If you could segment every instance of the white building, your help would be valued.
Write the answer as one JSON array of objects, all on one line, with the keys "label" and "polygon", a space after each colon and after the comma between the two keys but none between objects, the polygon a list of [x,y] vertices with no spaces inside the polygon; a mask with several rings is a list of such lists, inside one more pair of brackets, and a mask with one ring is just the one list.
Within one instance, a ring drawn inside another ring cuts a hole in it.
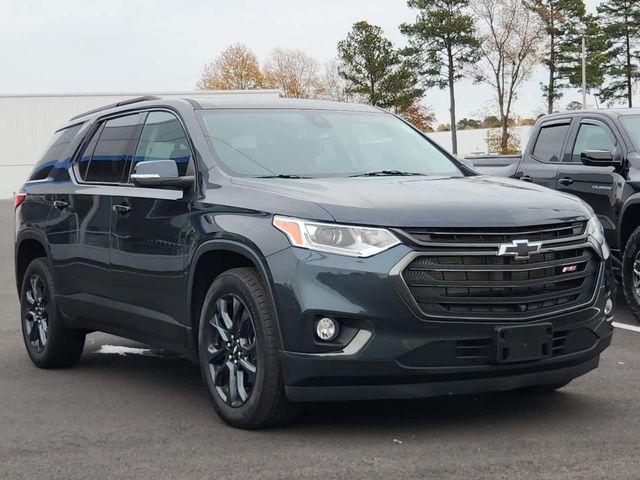
[{"label": "white building", "polygon": [[[488,153],[486,140],[487,134],[491,129],[476,129],[474,130],[463,130],[457,132],[458,146],[458,156],[464,156],[474,154]],[[519,126],[511,129],[511,133],[520,139],[520,145],[521,149],[525,149],[533,128],[532,126]],[[428,134],[429,137],[448,151],[451,151],[451,132],[433,132]]]}]

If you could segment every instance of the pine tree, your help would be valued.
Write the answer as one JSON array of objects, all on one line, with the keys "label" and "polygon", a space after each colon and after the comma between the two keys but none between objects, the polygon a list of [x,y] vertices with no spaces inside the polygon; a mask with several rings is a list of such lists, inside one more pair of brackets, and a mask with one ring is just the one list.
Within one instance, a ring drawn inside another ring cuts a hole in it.
[{"label": "pine tree", "polygon": [[580,62],[581,42],[581,29],[586,13],[584,0],[528,0],[527,5],[538,14],[544,26],[546,37],[546,48],[543,53],[543,62],[548,69],[548,81],[542,88],[547,101],[547,107],[548,113],[553,113],[555,101],[563,96],[561,89],[569,86],[565,75],[567,69],[573,69],[576,61]]},{"label": "pine tree", "polygon": [[[606,54],[609,44],[609,40],[603,31],[598,18],[596,16],[587,14],[583,20],[583,26],[585,34],[586,46],[586,86],[588,92],[597,89],[599,90],[604,82]],[[580,38],[577,44],[566,48],[561,49],[561,56],[558,69],[560,73],[560,77],[566,80],[570,87],[578,88],[582,88],[582,60],[581,45],[582,39]]]},{"label": "pine tree", "polygon": [[422,96],[424,92],[418,85],[417,77],[413,63],[405,59],[389,40],[384,37],[382,29],[365,21],[356,22],[346,39],[338,43],[339,74],[347,81],[347,94],[361,96],[370,104],[384,108],[388,108],[400,113],[414,105]]},{"label": "pine tree", "polygon": [[606,75],[607,83],[600,93],[600,97],[604,102],[615,103],[619,101],[626,101],[629,107],[633,107],[633,85],[640,77],[638,66],[640,58],[640,2],[636,0],[605,0],[597,9],[604,33],[610,42],[606,54]]},{"label": "pine tree", "polygon": [[468,12],[469,0],[408,0],[408,6],[419,11],[414,23],[401,25],[401,32],[408,36],[411,47],[406,53],[414,56],[417,60],[423,83],[427,87],[449,88],[450,117],[452,144],[452,152],[457,155],[456,115],[455,82],[461,78],[463,69],[478,58],[479,42],[475,36],[474,18]]}]

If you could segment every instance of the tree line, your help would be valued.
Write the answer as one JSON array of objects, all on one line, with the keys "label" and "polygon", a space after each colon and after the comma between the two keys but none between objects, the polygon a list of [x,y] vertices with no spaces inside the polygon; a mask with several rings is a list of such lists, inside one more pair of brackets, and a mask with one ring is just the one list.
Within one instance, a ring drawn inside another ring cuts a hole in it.
[{"label": "tree line", "polygon": [[[501,128],[497,146],[502,153],[510,150],[510,127],[515,124],[514,103],[526,82],[541,64],[547,70],[547,76],[541,87],[548,114],[556,111],[565,89],[582,87],[581,49],[584,37],[587,51],[586,86],[603,104],[625,104],[632,108],[634,87],[640,76],[640,2],[636,0],[604,0],[597,8],[597,14],[588,14],[583,0],[407,0],[407,4],[415,13],[415,20],[398,26],[407,44],[398,48],[385,35],[382,29],[365,21],[357,22],[338,44],[336,59],[323,65],[301,50],[276,48],[262,66],[249,47],[239,44],[229,46],[211,63],[205,66],[198,87],[208,89],[278,88],[288,97],[364,102],[393,111],[423,130],[432,130],[435,119],[433,112],[422,103],[430,88],[447,89],[449,99],[449,124],[453,154],[457,153],[457,129],[479,128],[490,119],[494,128]],[[482,120],[456,119],[456,85],[464,78],[489,86],[493,92],[495,115]],[[582,108],[581,103],[571,102],[566,108]]]}]

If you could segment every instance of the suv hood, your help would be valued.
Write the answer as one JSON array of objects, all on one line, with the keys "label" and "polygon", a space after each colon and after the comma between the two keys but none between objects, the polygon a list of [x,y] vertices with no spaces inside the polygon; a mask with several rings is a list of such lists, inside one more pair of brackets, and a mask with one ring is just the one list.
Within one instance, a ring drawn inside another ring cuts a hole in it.
[{"label": "suv hood", "polygon": [[[456,178],[406,177],[379,177],[320,179],[261,179],[233,178],[233,183],[287,197],[292,201],[313,202],[331,215],[336,222],[355,224],[396,227],[446,226],[451,227],[486,226],[522,226],[553,223],[588,218],[591,214],[576,197],[517,180],[484,176],[472,176]],[[290,214],[288,207],[271,213]]]}]

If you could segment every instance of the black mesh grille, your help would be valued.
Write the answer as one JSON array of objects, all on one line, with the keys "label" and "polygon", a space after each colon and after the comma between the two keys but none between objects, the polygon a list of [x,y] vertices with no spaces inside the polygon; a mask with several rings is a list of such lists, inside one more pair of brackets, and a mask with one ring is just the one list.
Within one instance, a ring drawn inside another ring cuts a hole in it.
[{"label": "black mesh grille", "polygon": [[[584,238],[579,238],[553,251],[555,244],[545,245],[542,253],[535,254],[527,259],[516,259],[511,256],[497,256],[495,248],[486,251],[480,247],[477,252],[471,252],[466,248],[452,246],[418,256],[403,270],[402,276],[414,299],[424,314],[437,317],[503,319],[525,319],[553,313],[558,310],[586,303],[592,298],[600,263],[596,254],[591,248],[584,246]],[[565,231],[563,227],[556,231]]]}]

